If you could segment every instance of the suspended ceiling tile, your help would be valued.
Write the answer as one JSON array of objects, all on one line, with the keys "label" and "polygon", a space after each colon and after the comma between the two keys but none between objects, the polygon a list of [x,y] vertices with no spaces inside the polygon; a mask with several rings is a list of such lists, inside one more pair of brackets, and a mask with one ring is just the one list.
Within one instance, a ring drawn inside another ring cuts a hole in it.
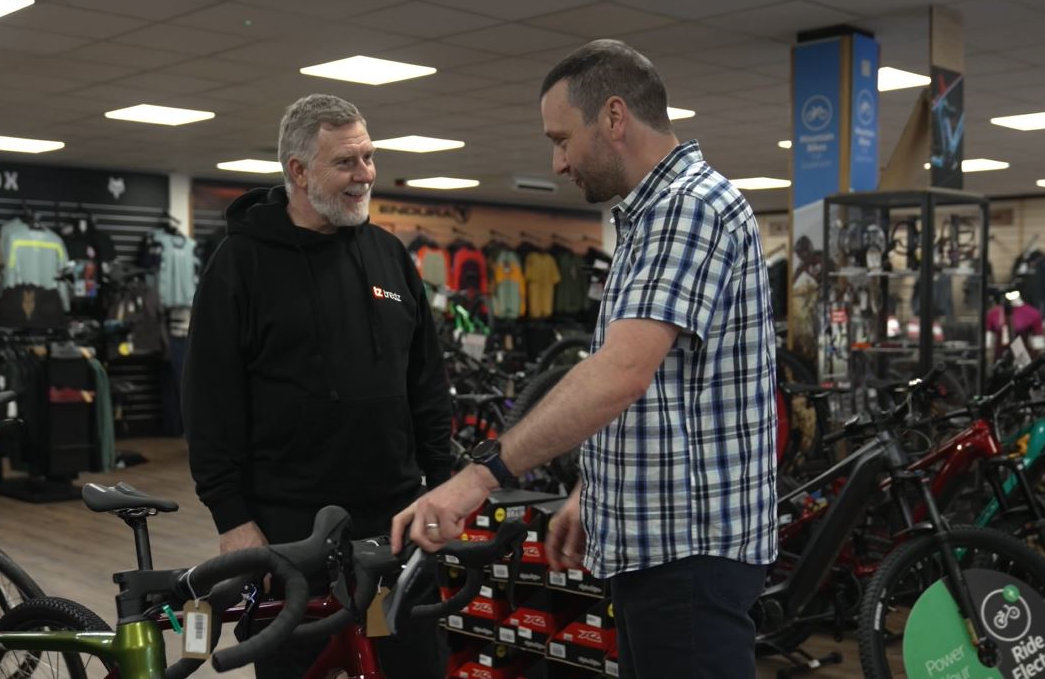
[{"label": "suspended ceiling tile", "polygon": [[727,3],[723,2],[694,2],[690,0],[658,0],[654,3],[649,0],[617,0],[621,4],[642,9],[651,9],[653,4],[659,13],[665,14],[684,20],[703,19],[732,11],[746,10],[751,8],[776,4],[773,0],[731,0]]},{"label": "suspended ceiling tile", "polygon": [[855,15],[801,0],[792,0],[757,9],[733,11],[734,7],[726,14],[705,20],[703,23],[709,26],[765,37],[773,37],[789,41],[793,40],[798,32],[844,23],[856,19]]},{"label": "suspended ceiling tile", "polygon": [[1038,45],[1006,50],[1003,54],[1007,57],[1030,63],[1039,66],[1045,66],[1045,49],[1040,44]]},{"label": "suspended ceiling tile", "polygon": [[59,93],[77,89],[82,87],[82,83],[74,79],[43,75],[35,73],[28,69],[18,69],[20,70],[0,71],[0,89],[11,88],[40,93]]},{"label": "suspended ceiling tile", "polygon": [[82,86],[88,83],[102,82],[126,76],[134,73],[137,69],[130,66],[121,66],[91,62],[63,57],[49,57],[47,58],[35,59],[21,67],[20,71],[47,76],[52,76],[76,79]]},{"label": "suspended ceiling tile", "polygon": [[580,42],[575,36],[518,24],[503,24],[492,27],[451,36],[445,39],[447,42],[471,48],[493,52],[507,56],[512,56],[564,46],[580,47]]},{"label": "suspended ceiling tile", "polygon": [[161,2],[156,2],[137,0],[65,0],[69,5],[80,8],[140,18],[153,21],[161,21],[182,14],[187,13],[199,8],[213,3],[213,0],[165,0]]},{"label": "suspended ceiling tile", "polygon": [[492,79],[457,73],[449,71],[442,71],[433,75],[411,81],[412,86],[419,90],[432,93],[441,94],[457,92],[466,92],[498,85],[500,81]]},{"label": "suspended ceiling tile", "polygon": [[486,52],[469,49],[439,41],[431,40],[405,45],[370,55],[382,58],[433,67],[439,70],[453,69],[474,64],[487,62],[498,57]]},{"label": "suspended ceiling tile", "polygon": [[[330,24],[318,18],[306,17],[288,12],[235,2],[221,2],[172,19],[169,23],[224,33],[234,34],[249,40],[258,40],[289,35],[308,35],[311,31],[321,29]],[[284,3],[285,8],[292,4],[309,4],[308,3]]]},{"label": "suspended ceiling tile", "polygon": [[263,75],[257,68],[253,68],[243,63],[211,57],[205,57],[186,61],[171,65],[159,70],[157,74],[170,74],[210,79],[228,83],[241,83],[248,80],[256,79]]},{"label": "suspended ceiling tile", "polygon": [[155,25],[116,37],[115,41],[120,43],[161,49],[195,55],[206,55],[236,47],[248,43],[248,39],[238,36],[166,23]]},{"label": "suspended ceiling tile", "polygon": [[276,66],[280,67],[291,66],[296,70],[308,66],[358,55],[372,55],[378,52],[413,43],[415,39],[406,36],[396,35],[358,27],[333,25],[323,30],[314,32],[306,39],[288,38],[257,42],[226,50],[214,55],[223,59],[240,62],[259,67]]},{"label": "suspended ceiling tile", "polygon": [[150,69],[168,65],[188,58],[185,54],[111,42],[94,42],[61,55],[67,59],[108,64],[129,68],[142,69]]},{"label": "suspended ceiling tile", "polygon": [[543,78],[549,70],[549,66],[541,61],[525,58],[509,58],[499,59],[495,59],[481,62],[466,66],[458,67],[456,70],[467,74],[499,79],[503,81],[516,81]]},{"label": "suspended ceiling tile", "polygon": [[351,19],[353,24],[421,38],[432,39],[499,24],[499,20],[470,12],[438,6],[425,2],[408,2],[388,8],[356,16]]},{"label": "suspended ceiling tile", "polygon": [[0,25],[0,44],[7,50],[19,51],[34,54],[54,54],[74,49],[89,42],[89,39],[6,25]]},{"label": "suspended ceiling tile", "polygon": [[[137,87],[120,86],[108,84],[102,84],[82,88],[71,92],[76,96],[96,99],[109,102],[110,110],[132,106],[144,103],[151,103],[155,99],[162,97],[164,93],[154,90],[148,90]],[[101,111],[100,116],[106,111]],[[134,123],[122,123],[126,124],[136,124]]]},{"label": "suspended ceiling tile", "polygon": [[396,0],[353,0],[349,2],[342,0],[308,0],[304,2],[289,2],[285,0],[241,0],[246,5],[271,9],[283,14],[294,14],[313,17],[328,21],[337,21],[349,18],[371,11],[399,4]]},{"label": "suspended ceiling tile", "polygon": [[790,44],[783,42],[760,40],[749,40],[739,43],[719,46],[713,49],[699,49],[686,56],[711,64],[744,69],[754,66],[784,62],[789,62],[791,50]]},{"label": "suspended ceiling tile", "polygon": [[529,0],[522,2],[515,0],[484,0],[478,3],[473,0],[431,0],[431,4],[447,7],[473,11],[489,16],[509,21],[517,21],[573,7],[590,4],[591,0]]},{"label": "suspended ceiling tile", "polygon": [[145,21],[115,14],[84,10],[52,4],[37,3],[27,9],[4,17],[3,24],[26,29],[32,29],[91,39],[103,39],[140,28],[146,25]]},{"label": "suspended ceiling tile", "polygon": [[175,94],[185,94],[210,90],[224,85],[219,81],[172,74],[163,74],[154,72],[133,76],[111,82],[111,85],[147,89],[157,92]]},{"label": "suspended ceiling tile", "polygon": [[748,37],[742,33],[713,28],[693,22],[685,22],[645,31],[636,31],[626,26],[621,26],[613,35],[643,53],[651,52],[671,54],[689,53],[710,51],[717,46],[744,41]]},{"label": "suspended ceiling tile", "polygon": [[634,31],[650,30],[673,22],[672,18],[628,7],[606,3],[597,3],[528,19],[524,22],[529,25],[570,34],[589,39],[602,38],[617,34],[623,26]]},{"label": "suspended ceiling tile", "polygon": [[517,104],[525,106],[535,106],[540,92],[539,86],[521,83],[514,83],[474,90],[469,93],[470,97],[481,99],[504,104]]}]

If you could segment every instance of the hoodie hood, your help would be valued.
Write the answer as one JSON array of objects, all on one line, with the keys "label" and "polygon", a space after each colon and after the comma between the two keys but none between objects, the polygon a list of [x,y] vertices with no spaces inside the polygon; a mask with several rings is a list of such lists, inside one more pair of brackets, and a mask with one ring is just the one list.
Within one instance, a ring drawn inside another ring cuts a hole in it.
[{"label": "hoodie hood", "polygon": [[[379,359],[382,355],[381,341],[382,331],[380,318],[374,307],[375,299],[371,292],[374,288],[366,264],[366,256],[363,251],[363,241],[368,239],[369,221],[357,227],[342,227],[332,234],[326,234],[295,225],[288,214],[288,196],[284,186],[277,186],[270,188],[254,188],[235,200],[226,210],[227,230],[229,235],[240,235],[295,249],[303,259],[311,288],[313,325],[317,335],[329,335],[329,327],[315,302],[318,297],[318,288],[311,259],[306,251],[318,247],[331,247],[343,239],[359,274],[369,323],[374,358]],[[337,392],[331,387],[331,397],[337,399]],[[325,359],[329,358],[321,348]]]}]

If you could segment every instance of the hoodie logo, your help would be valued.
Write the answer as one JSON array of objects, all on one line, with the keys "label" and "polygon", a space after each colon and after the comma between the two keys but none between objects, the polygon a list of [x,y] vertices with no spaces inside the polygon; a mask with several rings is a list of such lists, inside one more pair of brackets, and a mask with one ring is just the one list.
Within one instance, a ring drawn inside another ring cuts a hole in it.
[{"label": "hoodie logo", "polygon": [[401,296],[398,294],[381,288],[377,286],[372,286],[373,295],[377,299],[390,299],[398,302],[402,302]]}]

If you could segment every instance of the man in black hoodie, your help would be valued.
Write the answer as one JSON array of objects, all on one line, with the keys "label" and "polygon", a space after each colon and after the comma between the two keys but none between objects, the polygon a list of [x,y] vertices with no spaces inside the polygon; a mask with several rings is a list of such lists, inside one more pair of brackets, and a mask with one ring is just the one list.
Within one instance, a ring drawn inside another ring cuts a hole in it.
[{"label": "man in black hoodie", "polygon": [[[354,105],[329,95],[308,95],[289,107],[280,125],[279,149],[286,187],[251,190],[227,209],[228,235],[209,261],[195,299],[184,378],[183,407],[192,473],[199,497],[211,512],[220,538],[221,552],[308,537],[316,510],[331,503],[346,508],[352,516],[354,539],[388,533],[392,515],[410,504],[422,491],[422,474],[430,488],[449,477],[449,393],[430,309],[418,274],[401,242],[368,220],[369,196],[375,178],[374,151],[364,120]],[[440,637],[432,627],[401,639],[378,639],[377,651],[389,679],[445,676],[445,656]],[[258,677],[301,677],[319,648],[289,649],[256,666]]]}]

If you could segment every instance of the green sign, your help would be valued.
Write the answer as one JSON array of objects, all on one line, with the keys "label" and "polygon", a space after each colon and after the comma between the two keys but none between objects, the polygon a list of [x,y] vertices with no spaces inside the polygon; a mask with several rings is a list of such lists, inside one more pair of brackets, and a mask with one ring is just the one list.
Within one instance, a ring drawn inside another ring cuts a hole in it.
[{"label": "green sign", "polygon": [[903,641],[903,657],[906,674],[913,679],[1045,679],[1045,601],[1028,585],[1015,577],[995,571],[970,568],[964,575],[980,618],[989,635],[997,643],[1000,661],[996,668],[988,668],[981,664],[962,615],[942,580],[937,581],[918,598],[907,620]]}]

